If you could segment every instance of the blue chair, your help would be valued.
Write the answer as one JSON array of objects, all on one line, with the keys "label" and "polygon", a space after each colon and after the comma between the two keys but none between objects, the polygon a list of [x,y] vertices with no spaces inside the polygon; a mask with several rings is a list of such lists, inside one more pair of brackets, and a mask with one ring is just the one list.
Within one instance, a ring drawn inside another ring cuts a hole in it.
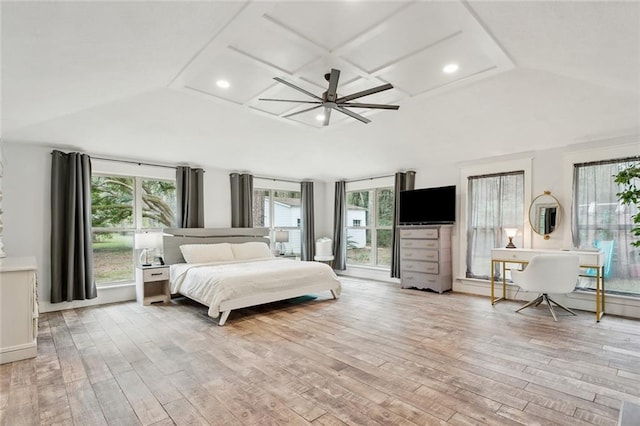
[{"label": "blue chair", "polygon": [[[595,240],[594,247],[598,248],[599,250],[604,252],[605,256],[604,271],[604,277],[608,279],[611,273],[611,267],[613,255],[615,240],[609,240],[603,241],[599,240]],[[592,268],[588,268],[585,272],[584,275],[595,277],[597,273],[596,269]]]}]

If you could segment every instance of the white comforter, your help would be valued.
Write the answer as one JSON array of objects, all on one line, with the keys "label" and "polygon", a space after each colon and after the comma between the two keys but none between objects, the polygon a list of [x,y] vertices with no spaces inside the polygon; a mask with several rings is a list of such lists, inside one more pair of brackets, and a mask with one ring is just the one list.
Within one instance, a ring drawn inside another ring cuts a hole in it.
[{"label": "white comforter", "polygon": [[274,293],[299,287],[318,285],[327,290],[334,290],[338,296],[341,290],[341,285],[332,269],[327,264],[316,262],[304,262],[285,259],[270,258],[267,259],[219,264],[177,264],[171,265],[170,274],[171,292],[181,294],[209,306],[209,315],[216,319],[219,315],[220,303],[229,300],[257,294]]}]

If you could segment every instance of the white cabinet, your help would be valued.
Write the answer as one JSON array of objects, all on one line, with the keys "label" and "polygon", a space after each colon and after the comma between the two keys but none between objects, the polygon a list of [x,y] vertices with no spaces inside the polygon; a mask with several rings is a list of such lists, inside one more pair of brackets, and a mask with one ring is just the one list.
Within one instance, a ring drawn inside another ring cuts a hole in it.
[{"label": "white cabinet", "polygon": [[137,302],[143,305],[149,305],[155,302],[169,302],[171,298],[169,280],[169,266],[152,266],[150,267],[138,267],[136,271],[136,296]]},{"label": "white cabinet", "polygon": [[452,233],[452,225],[435,225],[433,226],[420,226],[400,227],[400,250],[401,288],[408,288],[429,289],[440,293],[452,289],[451,239]]},{"label": "white cabinet", "polygon": [[23,359],[35,357],[37,352],[37,344],[38,314],[36,277],[37,265],[34,257],[0,258],[0,364],[11,362]]}]

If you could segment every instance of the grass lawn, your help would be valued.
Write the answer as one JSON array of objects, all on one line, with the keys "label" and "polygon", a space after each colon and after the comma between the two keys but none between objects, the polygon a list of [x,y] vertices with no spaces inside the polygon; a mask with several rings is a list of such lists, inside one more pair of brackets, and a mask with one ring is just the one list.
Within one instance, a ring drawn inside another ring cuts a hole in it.
[{"label": "grass lawn", "polygon": [[[103,234],[102,241],[93,243],[94,261],[94,276],[97,283],[125,282],[134,280],[134,266],[133,233],[124,234],[112,233],[110,234]],[[111,236],[111,239],[105,239],[106,236]]]},{"label": "grass lawn", "polygon": [[[351,248],[347,250],[347,263],[357,265],[371,265],[371,247],[365,247],[363,248]],[[378,266],[390,266],[391,262],[391,248],[378,248]]]}]

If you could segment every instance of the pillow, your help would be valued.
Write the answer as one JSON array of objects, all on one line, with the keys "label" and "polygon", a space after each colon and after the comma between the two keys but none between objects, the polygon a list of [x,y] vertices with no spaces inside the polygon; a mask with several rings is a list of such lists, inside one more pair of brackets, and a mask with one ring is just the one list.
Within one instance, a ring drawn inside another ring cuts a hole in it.
[{"label": "pillow", "polygon": [[193,244],[181,245],[180,249],[184,258],[187,263],[202,263],[217,262],[232,261],[235,259],[229,243],[217,243],[215,244]]},{"label": "pillow", "polygon": [[234,256],[236,260],[247,260],[268,258],[273,257],[268,245],[263,242],[246,242],[248,243],[231,244],[231,248],[233,252]]}]

